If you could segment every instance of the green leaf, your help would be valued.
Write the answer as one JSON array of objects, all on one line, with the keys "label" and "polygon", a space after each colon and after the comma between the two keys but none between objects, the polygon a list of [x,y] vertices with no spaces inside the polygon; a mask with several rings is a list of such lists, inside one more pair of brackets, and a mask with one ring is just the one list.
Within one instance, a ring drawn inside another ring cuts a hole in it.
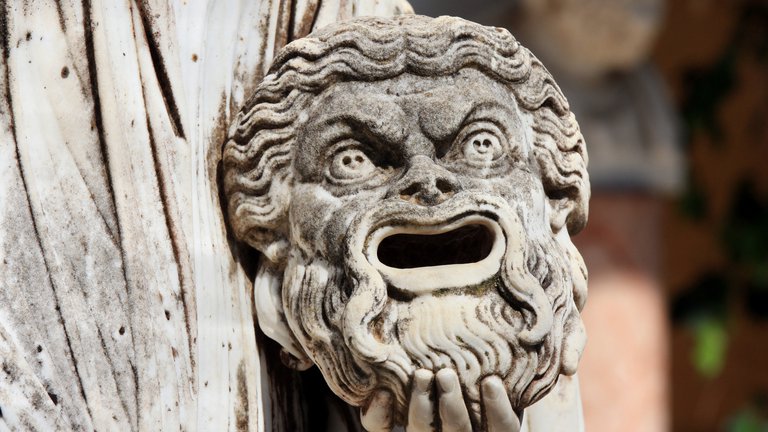
[{"label": "green leaf", "polygon": [[722,371],[725,361],[728,342],[728,336],[724,320],[710,316],[697,321],[694,326],[695,342],[693,357],[693,362],[697,370],[703,375],[709,378],[715,377]]},{"label": "green leaf", "polygon": [[768,422],[762,418],[752,409],[743,409],[730,418],[727,428],[726,427],[727,432],[764,432],[768,431]]}]

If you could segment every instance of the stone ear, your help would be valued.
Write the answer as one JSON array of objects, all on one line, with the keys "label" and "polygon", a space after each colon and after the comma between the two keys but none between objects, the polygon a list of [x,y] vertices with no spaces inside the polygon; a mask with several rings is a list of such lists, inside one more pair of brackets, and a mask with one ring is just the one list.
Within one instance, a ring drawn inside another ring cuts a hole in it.
[{"label": "stone ear", "polygon": [[281,128],[264,127],[265,118],[269,116],[271,111],[262,104],[260,109],[250,108],[239,114],[230,131],[230,138],[224,146],[221,160],[223,171],[222,182],[226,199],[228,222],[235,237],[261,252],[270,262],[280,265],[288,254],[288,209],[290,205],[292,182],[292,170],[291,166],[293,141],[292,134],[294,126],[292,122]]},{"label": "stone ear", "polygon": [[253,296],[257,319],[263,333],[281,345],[283,350],[281,357],[284,364],[289,367],[299,370],[307,370],[313,363],[309,358],[295,338],[287,322],[282,305],[282,298],[281,294],[283,275],[281,270],[268,263],[262,263],[255,278]]},{"label": "stone ear", "polygon": [[[289,204],[290,188],[283,182],[276,181],[271,184],[268,193],[260,196],[253,194],[238,192],[231,193],[228,204],[229,221],[235,237],[262,253],[269,262],[279,266],[283,265],[291,245],[287,240],[287,211]],[[235,181],[247,182],[247,180],[239,179]],[[234,183],[235,179],[229,182]]]},{"label": "stone ear", "polygon": [[561,355],[561,366],[563,375],[570,375],[575,374],[587,340],[586,331],[580,314],[584,307],[587,297],[587,285],[588,273],[584,261],[572,241],[567,231],[562,229],[558,233],[556,239],[565,250],[570,268],[573,301],[576,309],[571,311],[564,324],[563,335],[563,345]]},{"label": "stone ear", "polygon": [[585,327],[578,311],[573,310],[564,323],[563,338],[563,345],[561,353],[561,374],[568,376],[575,374],[584,349],[587,341],[587,337]]},{"label": "stone ear", "polygon": [[558,234],[563,228],[567,228],[567,232],[571,235],[575,235],[583,229],[586,224],[588,216],[588,211],[589,189],[573,196],[551,197],[547,199],[549,222],[553,233]]},{"label": "stone ear", "polygon": [[563,197],[561,198],[550,198],[547,200],[548,206],[549,222],[553,233],[557,234],[567,225],[569,217],[574,211],[576,206],[576,202],[568,197]]}]

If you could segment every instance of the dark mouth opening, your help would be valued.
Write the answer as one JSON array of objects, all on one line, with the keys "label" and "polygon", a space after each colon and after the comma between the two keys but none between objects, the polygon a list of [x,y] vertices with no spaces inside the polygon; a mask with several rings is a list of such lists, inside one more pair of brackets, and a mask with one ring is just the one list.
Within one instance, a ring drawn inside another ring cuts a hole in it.
[{"label": "dark mouth opening", "polygon": [[382,240],[378,247],[377,254],[379,261],[386,266],[402,269],[458,264],[467,264],[481,261],[490,254],[494,241],[493,232],[484,225],[472,224],[460,227],[445,233],[435,234],[394,234]]}]

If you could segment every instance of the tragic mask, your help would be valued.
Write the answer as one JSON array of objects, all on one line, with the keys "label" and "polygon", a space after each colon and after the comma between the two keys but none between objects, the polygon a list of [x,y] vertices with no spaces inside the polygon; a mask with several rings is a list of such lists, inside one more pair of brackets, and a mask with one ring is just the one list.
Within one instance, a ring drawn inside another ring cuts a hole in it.
[{"label": "tragic mask", "polygon": [[393,19],[366,18],[335,24],[285,47],[277,56],[270,71],[236,119],[223,153],[224,183],[229,220],[236,236],[264,254],[253,291],[260,325],[266,334],[281,344],[294,365],[317,364],[332,390],[351,405],[363,406],[375,389],[386,389],[394,395],[396,417],[401,424],[407,411],[408,389],[416,369],[455,369],[471,413],[479,415],[479,381],[488,374],[500,376],[514,408],[520,411],[545,395],[561,375],[574,373],[586,340],[579,312],[586,298],[586,269],[570,238],[586,223],[589,186],[585,145],[568,104],[546,69],[506,31],[448,17],[401,16]]}]

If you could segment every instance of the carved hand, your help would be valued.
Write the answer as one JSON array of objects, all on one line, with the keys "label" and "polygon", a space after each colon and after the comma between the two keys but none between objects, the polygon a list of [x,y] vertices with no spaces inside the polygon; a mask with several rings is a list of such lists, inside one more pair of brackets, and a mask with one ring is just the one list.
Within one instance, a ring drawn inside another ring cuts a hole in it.
[{"label": "carved hand", "polygon": [[[420,369],[414,375],[406,432],[435,432],[436,415],[439,416],[442,432],[471,432],[472,428],[469,415],[461,391],[457,374],[451,369],[443,369],[434,374],[430,370]],[[488,376],[481,383],[481,394],[487,432],[519,432],[520,422],[511,405],[501,379],[497,376]],[[392,395],[383,389],[375,394],[368,406],[361,411],[362,425],[370,432],[390,432],[393,426],[392,407]],[[438,409],[436,411],[431,397],[435,384],[439,400]]]}]

